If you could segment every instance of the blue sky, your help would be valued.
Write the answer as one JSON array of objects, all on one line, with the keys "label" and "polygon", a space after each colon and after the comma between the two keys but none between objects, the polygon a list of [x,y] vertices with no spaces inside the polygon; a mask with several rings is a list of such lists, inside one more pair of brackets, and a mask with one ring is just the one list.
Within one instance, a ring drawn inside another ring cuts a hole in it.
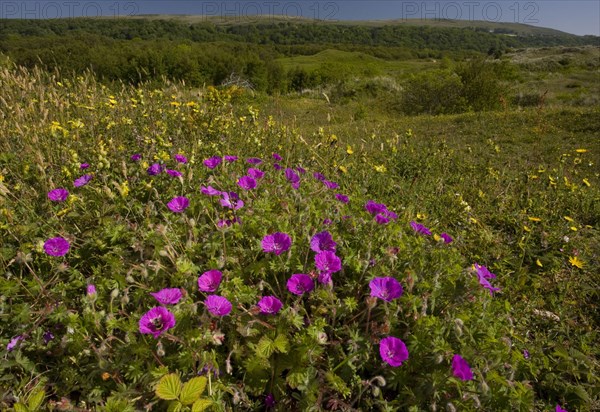
[{"label": "blue sky", "polygon": [[576,34],[591,34],[600,35],[600,0],[546,0],[532,1],[442,0],[438,1],[424,0],[297,0],[247,0],[241,1],[225,0],[24,0],[0,0],[0,18],[45,18],[87,16],[98,16],[156,14],[199,14],[215,16],[237,16],[241,19],[251,19],[255,14],[301,16],[326,20],[401,19],[443,18],[452,19],[515,22],[553,28]]}]

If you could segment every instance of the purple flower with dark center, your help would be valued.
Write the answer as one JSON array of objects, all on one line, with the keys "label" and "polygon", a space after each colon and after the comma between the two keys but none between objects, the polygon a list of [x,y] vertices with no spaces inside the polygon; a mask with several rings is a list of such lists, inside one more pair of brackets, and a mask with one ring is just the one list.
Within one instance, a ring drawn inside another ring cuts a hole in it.
[{"label": "purple flower with dark center", "polygon": [[281,156],[277,153],[273,153],[272,156],[274,160],[278,162],[283,160]]},{"label": "purple flower with dark center", "polygon": [[258,158],[248,158],[247,161],[249,163],[255,165],[261,164],[263,162],[262,159]]},{"label": "purple flower with dark center", "polygon": [[173,305],[177,304],[182,297],[181,289],[177,288],[165,288],[157,292],[150,293],[160,304],[165,305]]},{"label": "purple flower with dark center", "polygon": [[568,412],[568,411],[564,409],[559,405],[557,403],[555,410],[555,412]]},{"label": "purple flower with dark center", "polygon": [[324,284],[330,284],[332,283],[332,279],[331,272],[321,272],[320,274],[319,272],[317,279],[319,283]]},{"label": "purple flower with dark center", "polygon": [[296,183],[297,183],[300,181],[300,177],[299,175],[295,173],[293,169],[288,168],[286,169],[285,170],[285,176],[288,181],[293,184]]},{"label": "purple flower with dark center", "polygon": [[315,264],[318,270],[322,272],[331,273],[339,272],[342,268],[341,261],[339,257],[335,255],[335,253],[331,251],[323,251],[318,253],[315,257]]},{"label": "purple flower with dark center", "polygon": [[348,203],[349,201],[349,197],[345,195],[341,194],[336,194],[335,197],[338,200],[343,203]]},{"label": "purple flower with dark center", "polygon": [[90,167],[91,166],[87,163],[81,163],[80,165],[80,169],[83,170],[84,170]]},{"label": "purple flower with dark center", "polygon": [[153,164],[149,166],[147,170],[147,174],[152,176],[157,175],[162,172],[162,166],[158,163],[153,163]]},{"label": "purple flower with dark center", "polygon": [[203,273],[198,279],[198,286],[200,291],[205,292],[215,292],[218,288],[222,279],[222,272],[216,269],[212,269]]},{"label": "purple flower with dark center", "polygon": [[365,205],[365,210],[366,208],[367,212],[373,215],[384,213],[387,209],[388,208],[384,205],[386,204],[377,203],[372,200],[369,200]]},{"label": "purple flower with dark center", "polygon": [[525,359],[529,359],[530,358],[530,354],[528,350],[524,350],[523,353],[523,355]]},{"label": "purple flower with dark center", "polygon": [[495,279],[496,275],[490,272],[486,266],[480,265],[476,263],[475,262],[474,267],[476,270],[478,276],[487,279]]},{"label": "purple flower with dark center", "polygon": [[262,239],[261,244],[262,248],[265,253],[273,253],[278,255],[289,250],[291,246],[292,241],[289,235],[281,232],[277,232],[266,236]]},{"label": "purple flower with dark center", "polygon": [[206,297],[204,302],[207,308],[210,313],[216,316],[226,316],[231,312],[232,308],[232,304],[224,297],[216,295],[210,295]]},{"label": "purple flower with dark center", "polygon": [[60,256],[64,256],[69,251],[70,247],[70,243],[65,239],[61,237],[57,237],[46,240],[43,246],[45,253],[51,256],[59,257]]},{"label": "purple flower with dark center", "polygon": [[416,233],[424,235],[429,236],[431,235],[431,231],[428,228],[421,224],[414,221],[411,221],[410,224],[412,228]]},{"label": "purple flower with dark center", "polygon": [[390,219],[395,220],[399,217],[398,216],[395,212],[391,211],[390,210],[386,208],[386,209],[383,213],[384,216]]},{"label": "purple flower with dark center", "polygon": [[173,177],[181,177],[182,175],[182,173],[176,170],[168,169],[166,169],[166,173]]},{"label": "purple flower with dark center", "polygon": [[459,355],[455,354],[452,360],[452,365],[453,375],[458,378],[464,381],[471,380],[473,379],[473,375],[470,367],[468,363]]},{"label": "purple flower with dark center", "polygon": [[25,340],[24,339],[22,335],[19,335],[11,339],[11,341],[7,344],[6,349],[9,352],[13,350],[21,340]]},{"label": "purple flower with dark center", "polygon": [[221,195],[220,204],[224,207],[226,207],[234,210],[238,210],[244,206],[244,202],[240,199],[238,194],[234,192],[222,192]]},{"label": "purple flower with dark center", "polygon": [[45,345],[46,345],[52,340],[53,340],[55,336],[53,334],[51,331],[47,331],[42,335]]},{"label": "purple flower with dark center", "polygon": [[318,172],[314,172],[313,175],[314,178],[320,181],[322,181],[326,180],[325,176],[322,174]]},{"label": "purple flower with dark center", "polygon": [[217,222],[217,227],[220,228],[226,227],[230,226],[235,223],[239,223],[240,221],[240,219],[236,217],[232,218],[234,219],[222,219]]},{"label": "purple flower with dark center", "polygon": [[202,186],[201,189],[201,193],[211,196],[217,196],[222,194],[222,192],[213,188],[212,186],[208,186],[206,187]]},{"label": "purple flower with dark center", "polygon": [[403,289],[401,285],[395,278],[391,277],[377,277],[372,279],[369,285],[371,291],[370,296],[376,297],[384,300],[389,302],[401,296],[403,292]]},{"label": "purple flower with dark center", "polygon": [[385,225],[389,223],[391,221],[383,214],[378,214],[375,216],[375,220],[378,224],[382,225]]},{"label": "purple flower with dark center", "polygon": [[141,154],[134,154],[130,156],[130,160],[135,162],[140,161],[142,157]]},{"label": "purple flower with dark center", "polygon": [[444,240],[444,243],[448,244],[452,242],[453,242],[453,238],[448,234],[447,233],[443,233],[439,236]]},{"label": "purple flower with dark center", "polygon": [[338,184],[335,182],[330,181],[326,180],[323,180],[324,185],[328,188],[331,189],[335,189],[339,188],[339,184]]},{"label": "purple flower with dark center", "polygon": [[80,187],[85,185],[89,183],[91,180],[93,176],[89,174],[86,174],[76,179],[73,183],[74,187]]},{"label": "purple flower with dark center", "polygon": [[336,250],[337,243],[332,239],[332,235],[327,231],[323,231],[316,234],[312,237],[310,242],[310,246],[312,250],[318,253],[324,251],[328,251],[335,252]]},{"label": "purple flower with dark center", "polygon": [[249,168],[247,172],[249,176],[255,179],[260,179],[264,176],[264,172],[259,169],[253,168]]},{"label": "purple flower with dark center", "polygon": [[292,293],[296,295],[301,295],[314,289],[314,282],[310,276],[305,274],[294,274],[287,280],[287,289]]},{"label": "purple flower with dark center", "polygon": [[323,225],[330,225],[332,224],[332,220],[328,218],[327,218],[323,220]]},{"label": "purple flower with dark center", "polygon": [[260,309],[260,313],[265,314],[269,314],[273,315],[277,313],[281,310],[282,306],[282,302],[278,298],[274,296],[266,296],[261,298],[257,305]]},{"label": "purple flower with dark center", "polygon": [[275,162],[273,166],[275,170],[279,171],[283,169],[283,168],[280,164],[276,163]]},{"label": "purple flower with dark center", "polygon": [[189,207],[189,199],[185,197],[181,196],[178,196],[169,201],[167,205],[170,210],[175,213],[180,213],[184,211],[185,209]]},{"label": "purple flower with dark center", "polygon": [[160,305],[151,309],[143,315],[139,322],[139,331],[143,334],[152,334],[155,339],[156,339],[164,332],[169,329],[174,327],[176,322],[174,316],[170,311]]},{"label": "purple flower with dark center", "polygon": [[96,288],[94,284],[88,284],[86,288],[86,294],[91,297],[96,295],[96,292],[97,294]]},{"label": "purple flower with dark center", "polygon": [[58,188],[50,191],[49,191],[47,195],[50,200],[56,202],[62,202],[66,200],[69,194],[69,193],[66,189],[62,188]]},{"label": "purple flower with dark center", "polygon": [[204,160],[203,164],[208,168],[212,170],[213,169],[214,169],[219,165],[221,164],[222,160],[222,158],[218,156],[214,156]]},{"label": "purple flower with dark center", "polygon": [[237,156],[227,155],[225,155],[224,158],[224,160],[230,163],[235,162],[238,158]]},{"label": "purple flower with dark center", "polygon": [[270,393],[265,396],[265,405],[267,408],[271,408],[275,407],[276,403],[277,403],[273,394]]},{"label": "purple flower with dark center", "polygon": [[257,184],[256,180],[249,176],[242,176],[238,181],[237,183],[242,189],[249,190],[256,188]]},{"label": "purple flower with dark center", "polygon": [[303,167],[299,166],[298,165],[295,169],[298,173],[303,174],[307,173],[306,172],[306,171]]},{"label": "purple flower with dark center", "polygon": [[184,155],[180,154],[176,154],[175,153],[174,158],[178,163],[182,163],[184,164],[188,162],[188,160]]},{"label": "purple flower with dark center", "polygon": [[407,348],[403,341],[401,339],[391,336],[384,338],[380,341],[380,355],[384,361],[393,367],[397,367],[401,366],[404,361],[408,359],[409,355]]}]

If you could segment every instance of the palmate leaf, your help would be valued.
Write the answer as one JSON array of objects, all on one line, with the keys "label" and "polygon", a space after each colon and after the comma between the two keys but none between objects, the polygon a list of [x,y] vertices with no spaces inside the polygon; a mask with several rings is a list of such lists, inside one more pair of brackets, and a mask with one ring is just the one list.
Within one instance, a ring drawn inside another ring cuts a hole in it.
[{"label": "palmate leaf", "polygon": [[195,402],[201,395],[204,391],[206,387],[207,382],[207,378],[203,376],[199,377],[194,377],[184,384],[179,397],[180,402],[184,405],[189,405]]},{"label": "palmate leaf", "polygon": [[273,342],[273,345],[276,351],[280,353],[287,353],[289,345],[289,342],[286,336],[282,334],[283,335],[278,335]]},{"label": "palmate leaf", "polygon": [[276,347],[273,340],[266,336],[263,336],[259,341],[256,346],[256,351],[257,355],[263,358],[268,359],[275,350]]},{"label": "palmate leaf", "polygon": [[348,397],[351,393],[351,391],[343,380],[333,372],[326,372],[325,377],[330,386],[337,392],[341,394],[344,398]]},{"label": "palmate leaf", "polygon": [[177,399],[181,391],[182,384],[178,374],[172,373],[162,377],[157,386],[155,394],[161,399],[166,400],[173,400]]}]

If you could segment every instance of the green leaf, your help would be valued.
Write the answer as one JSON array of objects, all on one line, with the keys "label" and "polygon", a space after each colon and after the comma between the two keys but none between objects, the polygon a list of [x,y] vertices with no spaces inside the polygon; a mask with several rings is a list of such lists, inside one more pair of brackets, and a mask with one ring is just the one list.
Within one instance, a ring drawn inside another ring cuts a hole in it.
[{"label": "green leaf", "polygon": [[181,381],[178,375],[173,373],[163,376],[159,382],[156,389],[156,395],[160,398],[164,400],[174,400],[178,398],[182,386]]},{"label": "green leaf", "polygon": [[259,341],[256,347],[256,351],[257,355],[263,358],[269,358],[274,351],[275,350],[275,346],[273,341],[269,338],[267,336],[263,336]]},{"label": "green leaf", "polygon": [[170,402],[167,412],[180,412],[183,406],[181,402],[176,400],[177,401]]},{"label": "green leaf", "polygon": [[273,342],[276,351],[280,353],[287,353],[289,345],[289,341],[285,335],[278,335]]},{"label": "green leaf", "polygon": [[348,397],[351,393],[351,391],[343,380],[333,372],[327,372],[325,375],[326,380],[335,391],[341,394],[344,398]]},{"label": "green leaf", "polygon": [[17,412],[30,412],[28,408],[23,404],[19,403],[15,403],[17,404],[14,404],[14,411]]},{"label": "green leaf", "polygon": [[207,378],[203,376],[199,377],[194,377],[184,384],[180,395],[179,399],[183,405],[189,405],[195,402],[201,395],[204,391],[206,387],[207,382]]},{"label": "green leaf", "polygon": [[33,412],[37,410],[41,405],[45,397],[45,392],[43,389],[35,392],[29,397],[28,404],[28,409]]},{"label": "green leaf", "polygon": [[213,401],[209,399],[199,399],[193,404],[192,408],[192,412],[201,412],[205,410],[210,407],[213,403]]}]

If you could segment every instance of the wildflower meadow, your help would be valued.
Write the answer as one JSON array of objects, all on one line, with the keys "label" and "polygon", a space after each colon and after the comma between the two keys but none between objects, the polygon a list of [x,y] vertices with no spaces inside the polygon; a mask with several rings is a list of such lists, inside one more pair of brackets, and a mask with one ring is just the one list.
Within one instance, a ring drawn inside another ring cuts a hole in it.
[{"label": "wildflower meadow", "polygon": [[12,67],[0,70],[0,261],[3,273],[0,279],[0,410],[167,411],[590,411],[600,409],[599,325],[600,221],[598,108],[565,108],[408,117],[375,125],[365,120],[341,121],[339,111],[322,124],[279,116],[272,106],[237,87],[190,89],[174,83],[162,86],[103,85],[91,75],[69,76]]}]

